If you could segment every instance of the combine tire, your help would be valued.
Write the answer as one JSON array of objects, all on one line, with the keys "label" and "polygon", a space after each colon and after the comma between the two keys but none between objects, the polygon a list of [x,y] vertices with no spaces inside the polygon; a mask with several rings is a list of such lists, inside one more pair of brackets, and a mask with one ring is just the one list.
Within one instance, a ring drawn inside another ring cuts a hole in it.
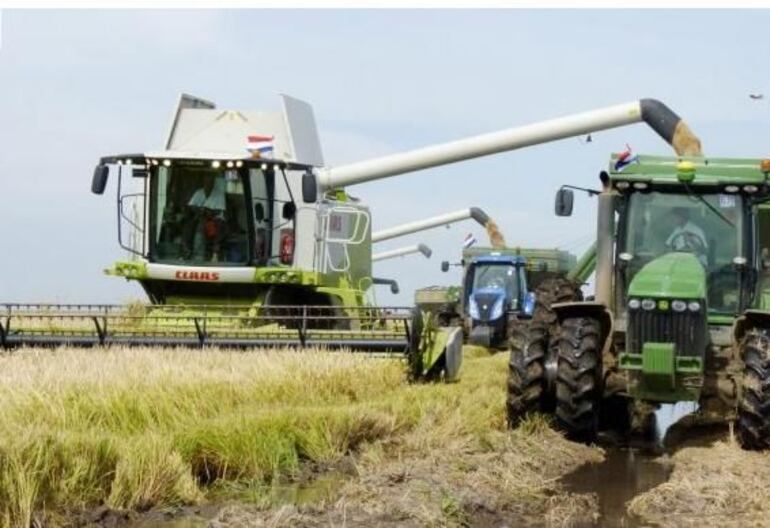
[{"label": "combine tire", "polygon": [[410,381],[417,381],[423,376],[423,357],[420,348],[424,326],[422,312],[418,309],[414,309],[412,313],[409,340],[409,349],[407,355],[407,361],[409,377]]},{"label": "combine tire", "polygon": [[562,323],[558,343],[558,373],[556,383],[556,413],[557,425],[571,438],[577,440],[592,441],[595,437],[598,426],[600,402],[602,391],[601,333],[599,321],[588,317],[566,318]]},{"label": "combine tire", "polygon": [[527,334],[525,327],[521,326],[516,326],[511,329],[509,371],[507,385],[506,412],[508,425],[511,429],[516,427],[526,415],[535,412],[545,412],[544,403],[545,380],[542,354],[538,355],[530,354],[526,346]]},{"label": "combine tire", "polygon": [[770,447],[770,337],[767,330],[754,328],[750,330],[744,338],[741,344],[741,354],[744,364],[744,373],[742,383],[742,392],[738,408],[737,432],[739,441],[743,448],[753,450],[766,449]]}]

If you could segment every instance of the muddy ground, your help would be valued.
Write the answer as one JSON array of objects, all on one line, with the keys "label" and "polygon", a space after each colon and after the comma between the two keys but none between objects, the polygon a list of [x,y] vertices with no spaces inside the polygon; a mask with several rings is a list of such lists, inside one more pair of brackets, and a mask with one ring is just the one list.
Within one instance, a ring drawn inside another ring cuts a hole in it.
[{"label": "muddy ground", "polygon": [[269,492],[249,500],[238,500],[132,515],[103,511],[82,524],[100,526],[188,528],[201,527],[221,528],[363,526],[459,526],[636,527],[767,526],[770,513],[770,454],[741,451],[727,427],[688,430],[687,441],[676,441],[663,451],[637,447],[588,447],[565,441],[552,431],[537,430],[532,434],[503,434],[490,437],[489,445],[481,449],[449,443],[449,449],[426,456],[406,456],[391,461],[386,455],[387,447],[380,446],[328,468],[317,468],[293,482],[271,487]]}]

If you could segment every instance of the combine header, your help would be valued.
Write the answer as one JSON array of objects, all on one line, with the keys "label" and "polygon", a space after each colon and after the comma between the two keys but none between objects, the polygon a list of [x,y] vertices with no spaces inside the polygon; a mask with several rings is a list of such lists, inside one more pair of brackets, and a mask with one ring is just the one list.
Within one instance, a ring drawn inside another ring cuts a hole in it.
[{"label": "combine header", "polygon": [[[310,105],[284,95],[282,113],[217,109],[213,103],[184,94],[180,99],[163,150],[105,156],[98,162],[92,182],[92,192],[102,195],[110,176],[117,178],[118,242],[132,257],[114,264],[106,273],[140,283],[152,303],[145,306],[34,306],[6,305],[0,320],[0,336],[3,348],[25,345],[127,345],[318,346],[407,354],[415,377],[443,372],[448,377],[456,376],[461,354],[461,334],[458,328],[442,329],[411,310],[374,307],[366,300],[373,284],[392,281],[372,276],[372,237],[369,207],[344,191],[347,186],[642,121],[646,121],[670,143],[688,142],[687,131],[676,115],[656,100],[643,100],[338,167],[325,167]],[[487,227],[498,248],[502,241],[493,224]]]}]

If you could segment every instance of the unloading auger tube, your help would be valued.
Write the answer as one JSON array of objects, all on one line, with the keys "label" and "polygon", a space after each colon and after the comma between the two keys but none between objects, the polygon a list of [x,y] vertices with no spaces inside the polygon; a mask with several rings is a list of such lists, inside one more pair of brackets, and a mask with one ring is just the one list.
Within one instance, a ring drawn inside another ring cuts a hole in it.
[{"label": "unloading auger tube", "polygon": [[643,122],[648,125],[681,156],[701,156],[701,142],[690,130],[686,123],[666,105],[655,99],[640,100],[476,136],[332,168],[321,168],[315,174],[307,172],[303,186],[303,193],[306,201],[314,201],[319,192],[394,176],[471,159],[514,150],[567,138]]},{"label": "unloading auger tube", "polygon": [[469,219],[473,219],[484,228],[490,222],[490,216],[481,209],[477,207],[468,208],[423,219],[376,231],[372,233],[372,242],[375,243],[431,229],[437,227],[447,225]]},{"label": "unloading auger tube", "polygon": [[412,245],[385,251],[372,255],[372,260],[373,262],[396,258],[418,253],[422,254],[426,258],[430,258],[432,254],[432,250],[427,245],[420,243],[421,244]]}]

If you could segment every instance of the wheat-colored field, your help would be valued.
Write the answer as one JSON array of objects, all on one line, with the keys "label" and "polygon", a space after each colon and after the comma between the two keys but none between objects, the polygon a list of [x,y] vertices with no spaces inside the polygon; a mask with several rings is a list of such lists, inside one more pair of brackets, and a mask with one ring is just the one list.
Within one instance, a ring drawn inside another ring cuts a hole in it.
[{"label": "wheat-colored field", "polygon": [[[66,524],[72,515],[100,505],[128,510],[196,503],[231,489],[259,489],[277,478],[297,475],[305,466],[328,467],[346,456],[355,455],[363,472],[376,473],[377,469],[407,460],[436,462],[451,453],[477,455],[477,464],[509,464],[492,475],[481,471],[474,486],[497,486],[507,494],[506,504],[535,505],[540,513],[555,490],[554,479],[589,457],[601,457],[600,450],[570,444],[537,422],[513,435],[505,432],[503,405],[507,357],[467,357],[460,383],[408,384],[402,361],[315,350],[238,352],[221,350],[119,349],[105,350],[19,350],[0,358],[0,525],[18,527]],[[460,481],[468,468],[451,466]],[[445,515],[441,495],[436,515]]]}]

